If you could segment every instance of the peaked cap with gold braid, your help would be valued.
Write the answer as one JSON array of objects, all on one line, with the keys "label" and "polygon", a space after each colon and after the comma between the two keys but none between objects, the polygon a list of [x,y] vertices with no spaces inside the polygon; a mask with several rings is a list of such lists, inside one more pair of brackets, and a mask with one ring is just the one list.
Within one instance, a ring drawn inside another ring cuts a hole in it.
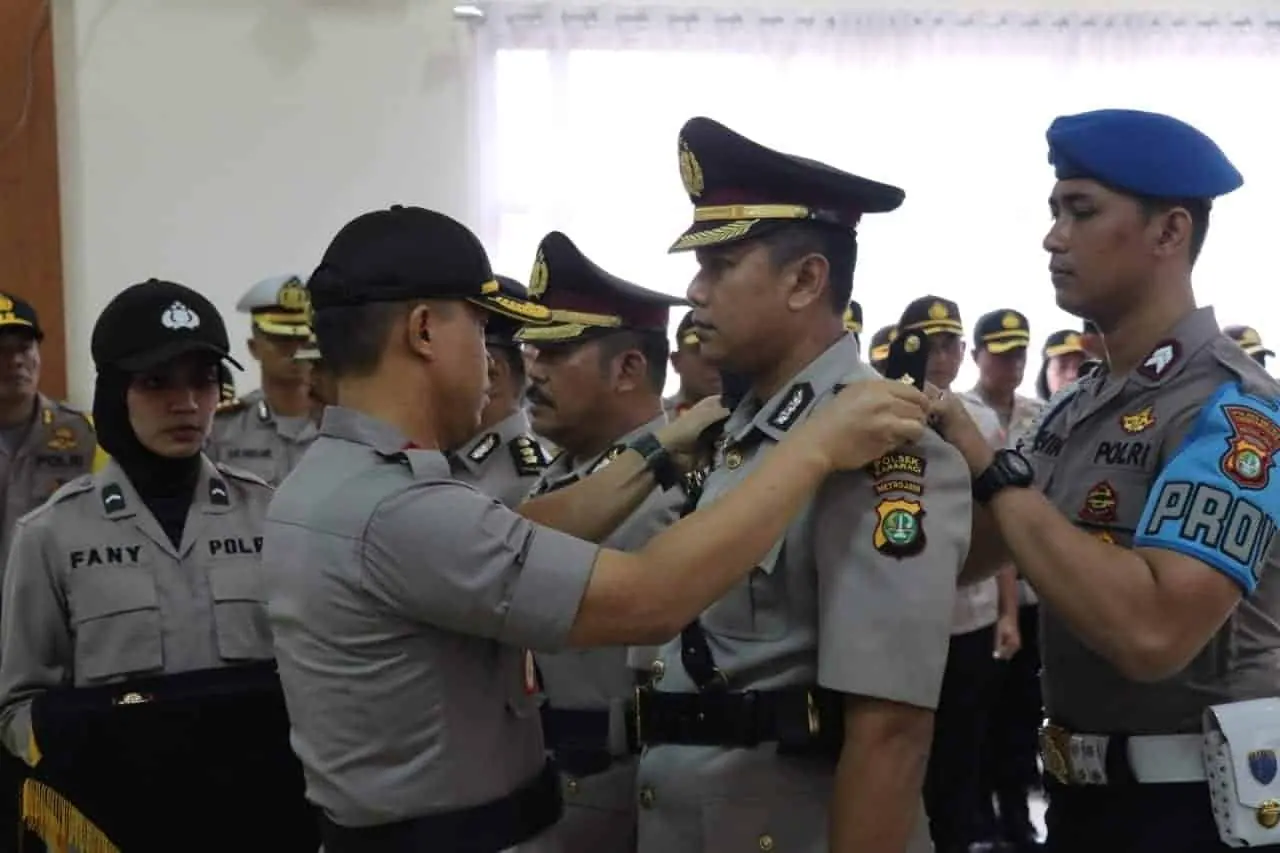
[{"label": "peaked cap with gold braid", "polygon": [[237,311],[251,313],[253,325],[267,335],[279,337],[310,337],[310,329],[308,325],[310,300],[305,282],[298,276],[290,274],[263,279],[245,293],[236,305]]},{"label": "peaked cap with gold braid", "polygon": [[984,350],[997,355],[1029,347],[1031,339],[1029,323],[1025,315],[1013,309],[1001,309],[982,315],[974,326],[974,350]]},{"label": "peaked cap with gold braid", "polygon": [[539,245],[528,288],[529,299],[551,310],[550,325],[526,326],[517,333],[516,340],[534,344],[566,342],[605,332],[623,330],[660,332],[665,337],[669,327],[670,307],[688,305],[684,299],[646,289],[607,272],[587,258],[566,235],[557,231],[546,235]]},{"label": "peaked cap with gold braid", "polygon": [[1241,325],[1230,325],[1221,329],[1225,335],[1233,340],[1250,356],[1274,356],[1273,352],[1264,346],[1260,334],[1253,327]]},{"label": "peaked cap with gold braid", "polygon": [[678,139],[679,166],[684,188],[694,205],[694,222],[672,246],[670,252],[680,252],[757,237],[781,223],[806,221],[824,223],[853,232],[863,214],[889,212],[902,205],[904,190],[839,170],[822,163],[769,149],[708,118],[696,117],[684,124]]},{"label": "peaked cap with gold braid", "polygon": [[894,324],[878,329],[871,338],[868,353],[868,361],[874,366],[883,362],[888,358],[891,344],[897,336],[897,328]]},{"label": "peaked cap with gold braid", "polygon": [[960,317],[958,306],[955,302],[932,295],[927,295],[911,302],[904,310],[897,327],[900,334],[910,331],[919,331],[927,335],[946,333],[963,336],[964,330]]}]

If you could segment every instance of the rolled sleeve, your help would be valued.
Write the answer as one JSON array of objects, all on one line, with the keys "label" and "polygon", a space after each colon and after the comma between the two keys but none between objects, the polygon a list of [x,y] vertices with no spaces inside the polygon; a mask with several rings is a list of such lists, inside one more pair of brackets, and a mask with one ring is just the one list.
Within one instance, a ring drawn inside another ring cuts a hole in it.
[{"label": "rolled sleeve", "polygon": [[533,523],[467,485],[452,481],[418,482],[381,502],[366,527],[363,551],[363,581],[369,592],[406,617],[459,633],[483,637],[516,646],[554,652],[565,645],[598,553],[598,546]]},{"label": "rolled sleeve", "polygon": [[912,449],[884,457],[864,472],[850,472],[831,477],[820,494],[815,510],[815,558],[818,572],[819,620],[818,681],[825,688],[932,709],[936,708],[949,646],[957,578],[968,551],[972,510],[969,473],[958,453],[930,432]]}]

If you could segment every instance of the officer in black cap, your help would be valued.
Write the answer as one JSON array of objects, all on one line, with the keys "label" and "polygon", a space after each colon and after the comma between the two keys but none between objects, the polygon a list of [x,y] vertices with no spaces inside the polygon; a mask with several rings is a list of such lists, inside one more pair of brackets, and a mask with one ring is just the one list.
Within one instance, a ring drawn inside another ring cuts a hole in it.
[{"label": "officer in black cap", "polygon": [[[644,742],[638,791],[641,853],[720,853],[743,848],[813,850],[928,845],[920,810],[920,777],[901,768],[926,753],[946,655],[955,577],[967,546],[968,483],[957,458],[940,438],[925,432],[916,444],[888,456],[873,455],[863,472],[830,480],[802,522],[790,525],[750,579],[735,586],[661,650],[650,689],[640,692],[638,725]],[[678,166],[694,219],[671,249],[696,252],[699,270],[688,291],[702,350],[717,366],[745,378],[747,389],[725,426],[719,450],[688,524],[741,489],[793,436],[850,393],[921,395],[903,382],[886,382],[864,363],[843,318],[849,311],[857,249],[856,228],[864,215],[894,211],[905,198],[902,189],[768,148],[708,118],[693,118],[679,131]],[[850,433],[849,446],[860,447],[867,436]],[[890,663],[881,650],[895,649]]]},{"label": "officer in black cap", "polygon": [[1133,853],[1202,853],[1237,848],[1280,849],[1280,794],[1275,733],[1280,704],[1280,668],[1258,662],[1280,660],[1280,539],[1271,534],[1280,520],[1280,480],[1272,468],[1280,449],[1279,384],[1221,332],[1211,307],[1197,307],[1191,274],[1205,239],[1213,201],[1244,184],[1239,172],[1207,134],[1172,116],[1135,110],[1107,109],[1056,118],[1045,135],[1056,180],[1048,200],[1053,221],[1044,239],[1058,306],[1095,322],[1105,337],[1108,362],[1058,396],[1018,450],[991,450],[953,404],[938,405],[939,426],[965,455],[982,505],[965,576],[1013,560],[1041,599],[1042,682],[1048,723],[1040,740],[1048,788],[1047,846],[1050,851],[1123,850]]},{"label": "officer in black cap", "polygon": [[1260,334],[1253,327],[1241,325],[1231,325],[1223,328],[1223,333],[1234,341],[1249,355],[1257,362],[1265,367],[1267,358],[1274,356],[1273,352],[1264,346]]},{"label": "officer in black cap", "polygon": [[[488,380],[483,325],[495,313],[535,326],[554,321],[560,332],[609,333],[616,313],[581,303],[566,316],[504,293],[478,238],[444,213],[399,206],[362,215],[341,229],[309,281],[315,333],[325,362],[336,378],[340,404],[326,408],[318,440],[274,495],[264,545],[270,621],[309,800],[318,807],[325,853],[388,851],[496,853],[518,845],[522,853],[557,850],[550,828],[561,818],[563,801],[555,768],[547,763],[537,705],[539,687],[528,649],[543,651],[645,643],[668,636],[761,561],[782,527],[818,486],[825,460],[847,466],[850,423],[878,419],[845,400],[787,447],[785,465],[766,466],[751,484],[724,498],[722,512],[659,533],[631,555],[592,544],[610,534],[659,485],[678,488],[681,462],[708,424],[725,416],[715,400],[704,401],[672,424],[642,434],[596,473],[512,509],[454,478],[446,453],[460,448],[477,431]],[[542,288],[536,274],[528,282],[531,294]]]},{"label": "officer in black cap", "polygon": [[932,295],[927,295],[912,301],[905,309],[897,325],[899,334],[911,331],[918,331],[925,335],[929,354],[926,380],[936,388],[948,389],[956,377],[963,360],[965,348],[964,329],[957,304],[953,301]]},{"label": "officer in black cap", "polygon": [[[87,851],[108,842],[124,849],[221,849],[252,837],[263,822],[280,832],[289,849],[315,850],[316,836],[301,793],[299,768],[288,747],[282,695],[274,673],[259,552],[270,488],[256,476],[211,462],[202,451],[219,397],[219,364],[232,363],[223,319],[207,299],[183,285],[154,279],[125,289],[108,304],[94,326],[90,347],[97,370],[94,406],[99,441],[112,457],[101,471],[72,480],[17,526],[3,600],[6,637],[0,668],[0,726],[6,747],[35,767],[23,800],[25,821],[47,840],[74,838]],[[144,701],[145,712],[126,707]]]},{"label": "officer in black cap", "polygon": [[1064,329],[1053,333],[1047,337],[1041,352],[1042,363],[1036,382],[1037,395],[1043,401],[1048,401],[1053,395],[1077,379],[1088,356],[1084,337],[1079,331],[1072,329]]},{"label": "officer in black cap", "polygon": [[[516,506],[528,496],[548,461],[544,448],[533,436],[528,417],[522,403],[528,386],[525,359],[515,338],[522,324],[506,315],[496,314],[486,322],[485,339],[490,359],[487,403],[481,415],[479,431],[450,457],[455,477],[500,500],[508,506]],[[514,301],[528,300],[528,292],[524,285],[507,276],[496,276],[502,295]]]},{"label": "officer in black cap", "polygon": [[702,355],[697,333],[693,326],[693,313],[690,309],[683,315],[676,331],[676,346],[671,355],[671,364],[680,378],[680,386],[676,394],[662,402],[669,418],[674,419],[704,398],[721,393],[722,387],[720,373]]},{"label": "officer in black cap", "polygon": [[853,337],[860,350],[860,340],[863,329],[863,310],[861,305],[855,300],[851,300],[844,316],[844,324],[846,329]]}]

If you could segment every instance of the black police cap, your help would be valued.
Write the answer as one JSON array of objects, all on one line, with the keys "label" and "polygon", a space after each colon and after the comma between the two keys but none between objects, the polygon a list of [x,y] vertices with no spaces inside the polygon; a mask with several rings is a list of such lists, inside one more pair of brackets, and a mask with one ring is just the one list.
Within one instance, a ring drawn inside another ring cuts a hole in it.
[{"label": "black police cap", "polygon": [[0,331],[18,330],[29,333],[37,340],[43,340],[44,335],[39,323],[37,312],[29,302],[13,294],[0,292]]},{"label": "black police cap", "polygon": [[680,132],[678,143],[679,169],[686,193],[694,205],[694,222],[670,248],[673,253],[757,237],[780,223],[808,222],[823,223],[852,233],[863,214],[893,211],[906,197],[902,189],[845,172],[814,160],[771,150],[706,117],[689,119]]},{"label": "black police cap", "polygon": [[550,312],[536,304],[505,295],[493,273],[485,248],[468,228],[445,214],[423,208],[399,206],[363,214],[345,225],[333,239],[307,285],[314,311],[380,302],[408,301],[416,299],[461,299],[524,323],[544,323]]},{"label": "black police cap", "polygon": [[964,331],[958,307],[955,302],[932,295],[927,295],[911,302],[905,309],[897,326],[900,333],[911,331],[920,331],[927,335],[943,333],[962,335]]},{"label": "black police cap", "polygon": [[888,358],[891,344],[897,335],[897,326],[889,325],[878,329],[871,338],[868,353],[869,362],[874,365],[881,363]]},{"label": "black police cap", "polygon": [[524,327],[517,335],[518,340],[533,343],[552,343],[579,339],[583,336],[625,330],[667,333],[670,308],[689,304],[683,298],[649,290],[608,272],[593,262],[563,233],[553,230],[540,243],[529,281],[529,297],[551,311],[551,324]]},{"label": "black police cap", "polygon": [[1029,347],[1030,341],[1030,331],[1029,322],[1023,313],[1009,309],[1002,309],[982,315],[978,320],[974,329],[974,349],[985,350],[995,354],[1000,354]]},{"label": "black police cap", "polygon": [[[515,346],[515,334],[522,328],[523,323],[506,314],[492,313],[486,325],[486,339],[488,343],[501,346]],[[495,278],[499,285],[501,295],[516,302],[529,302],[528,289],[516,279],[498,274]]]},{"label": "black police cap", "polygon": [[136,372],[151,369],[188,353],[208,353],[241,369],[241,365],[229,355],[230,347],[225,323],[215,306],[202,295],[188,287],[174,282],[151,279],[127,288],[113,298],[98,317],[91,336],[91,355],[98,370],[112,368],[128,372]]},{"label": "black police cap", "polygon": [[855,335],[861,335],[863,328],[863,310],[861,304],[854,300],[851,300],[848,307],[845,312],[843,320],[846,330]]}]

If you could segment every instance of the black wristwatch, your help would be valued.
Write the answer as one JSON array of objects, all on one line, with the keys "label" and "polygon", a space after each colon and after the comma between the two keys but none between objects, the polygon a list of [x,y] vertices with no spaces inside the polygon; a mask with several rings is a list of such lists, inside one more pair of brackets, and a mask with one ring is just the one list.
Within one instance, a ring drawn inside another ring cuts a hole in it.
[{"label": "black wristwatch", "polygon": [[1034,471],[1028,460],[1018,451],[1010,449],[1001,449],[996,451],[990,465],[973,480],[972,493],[976,502],[985,505],[998,493],[1006,488],[1028,488],[1034,483]]},{"label": "black wristwatch", "polygon": [[647,468],[653,475],[658,485],[665,491],[677,486],[680,482],[681,474],[670,453],[651,432],[646,432],[631,442],[629,446],[643,457]]}]

